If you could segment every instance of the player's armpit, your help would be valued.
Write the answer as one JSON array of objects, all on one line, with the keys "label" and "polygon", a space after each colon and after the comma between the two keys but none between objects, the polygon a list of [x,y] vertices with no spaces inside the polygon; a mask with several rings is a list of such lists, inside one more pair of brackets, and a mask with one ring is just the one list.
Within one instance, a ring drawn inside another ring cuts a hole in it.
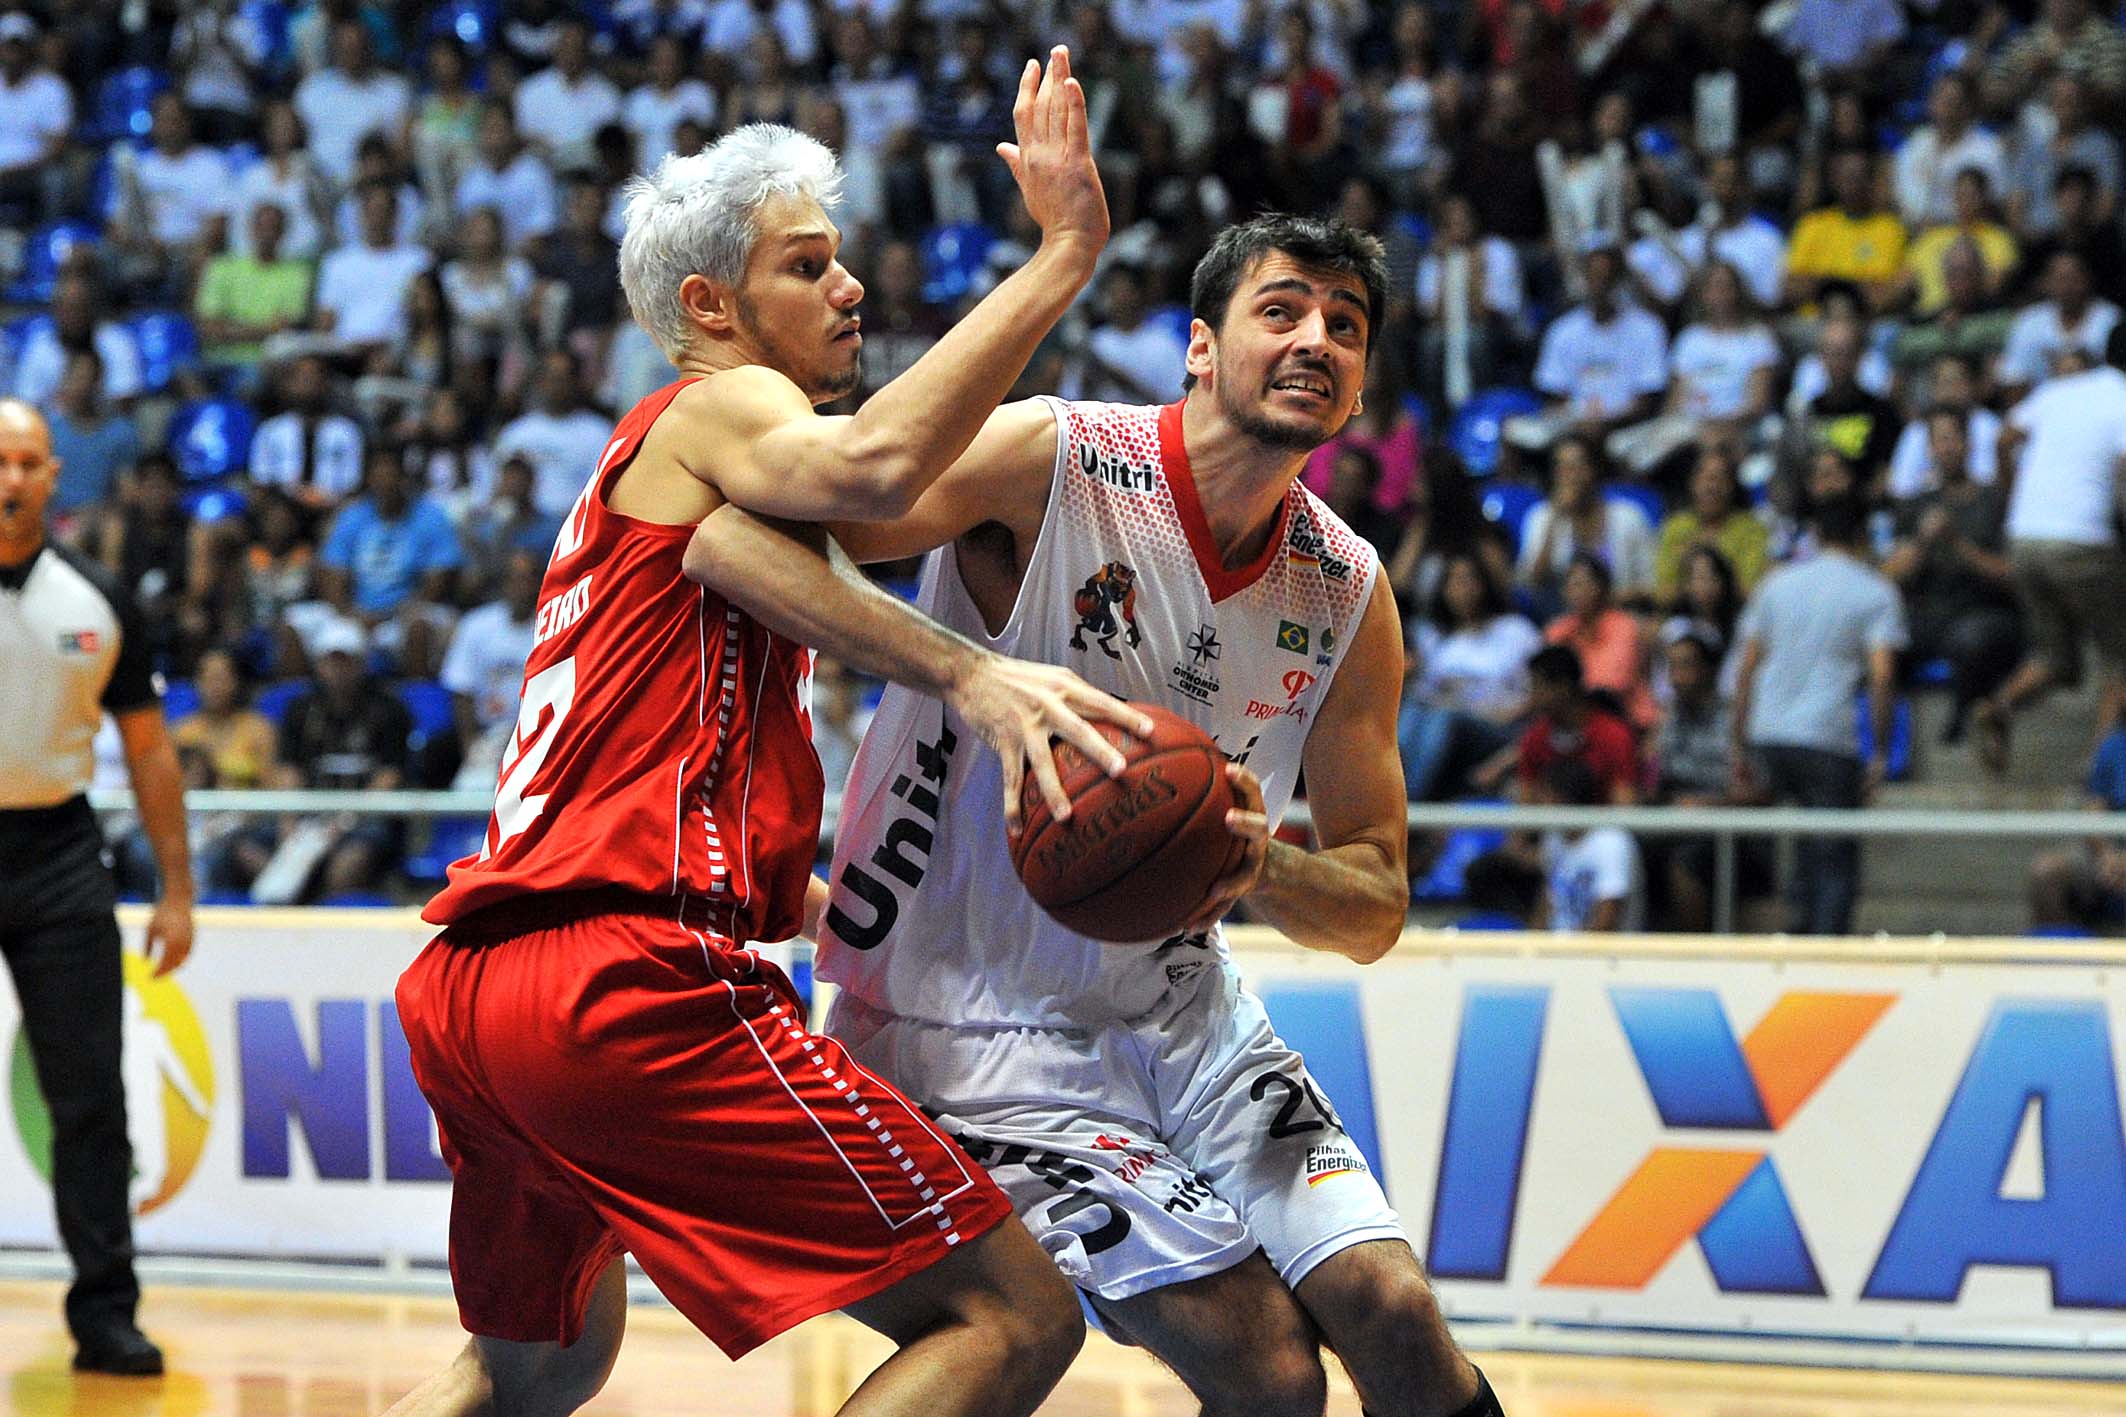
[{"label": "player's armpit", "polygon": [[731,503],[766,516],[811,521],[896,515],[909,507],[915,483],[904,475],[906,460],[884,440],[849,417],[817,415],[803,390],[781,373],[763,366],[749,365],[721,372],[682,391],[645,441],[645,451],[662,450]]},{"label": "player's armpit", "polygon": [[953,541],[985,522],[1001,522],[1014,532],[1021,546],[1030,548],[1046,514],[1059,436],[1052,406],[1037,398],[1001,406],[986,422],[964,454],[918,499],[906,514],[889,520],[835,520],[830,526],[835,537],[852,559],[862,564],[896,560],[922,554]]}]

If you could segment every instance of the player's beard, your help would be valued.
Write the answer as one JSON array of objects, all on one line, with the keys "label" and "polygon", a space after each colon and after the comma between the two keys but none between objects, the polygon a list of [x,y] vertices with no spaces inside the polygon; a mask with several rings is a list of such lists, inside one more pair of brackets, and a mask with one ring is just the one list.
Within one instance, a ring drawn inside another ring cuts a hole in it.
[{"label": "player's beard", "polygon": [[861,365],[862,355],[860,350],[846,368],[829,372],[822,380],[822,390],[832,398],[837,399],[854,391],[861,383]]},{"label": "player's beard", "polygon": [[[805,389],[808,396],[818,403],[830,402],[854,391],[861,381],[861,349],[846,367],[819,368],[790,348],[761,321],[756,303],[742,289],[735,295],[738,318],[773,361],[773,365]],[[839,357],[839,347],[830,343],[831,357]]]},{"label": "player's beard", "polygon": [[1244,435],[1266,448],[1292,452],[1311,452],[1335,436],[1334,430],[1325,432],[1314,426],[1304,426],[1280,421],[1263,413],[1232,391],[1229,382],[1213,377],[1212,388],[1223,414]]}]

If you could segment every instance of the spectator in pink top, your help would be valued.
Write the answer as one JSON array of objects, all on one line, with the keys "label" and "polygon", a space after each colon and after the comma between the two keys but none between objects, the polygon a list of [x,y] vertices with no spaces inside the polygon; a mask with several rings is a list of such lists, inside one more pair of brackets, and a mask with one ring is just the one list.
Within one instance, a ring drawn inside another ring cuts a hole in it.
[{"label": "spectator in pink top", "polygon": [[1618,712],[1642,732],[1656,724],[1660,714],[1649,684],[1649,659],[1645,637],[1638,618],[1613,604],[1610,572],[1600,559],[1584,552],[1574,555],[1562,584],[1565,611],[1545,628],[1546,641],[1571,647],[1581,659],[1585,684],[1589,691],[1613,696]]},{"label": "spectator in pink top", "polygon": [[1371,454],[1380,468],[1369,501],[1375,511],[1400,520],[1417,496],[1416,483],[1422,472],[1423,454],[1420,424],[1377,362],[1368,377],[1359,408],[1338,435],[1312,452],[1301,475],[1308,489],[1324,499],[1331,498],[1337,457],[1347,448],[1359,448]]}]

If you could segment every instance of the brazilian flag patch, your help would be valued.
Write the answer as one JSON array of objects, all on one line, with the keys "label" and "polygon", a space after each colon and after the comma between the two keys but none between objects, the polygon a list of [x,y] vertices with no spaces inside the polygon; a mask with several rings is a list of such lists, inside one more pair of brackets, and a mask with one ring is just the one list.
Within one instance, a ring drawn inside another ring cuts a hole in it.
[{"label": "brazilian flag patch", "polygon": [[1296,654],[1305,655],[1309,650],[1309,631],[1306,626],[1288,621],[1280,621],[1276,642],[1280,648]]}]

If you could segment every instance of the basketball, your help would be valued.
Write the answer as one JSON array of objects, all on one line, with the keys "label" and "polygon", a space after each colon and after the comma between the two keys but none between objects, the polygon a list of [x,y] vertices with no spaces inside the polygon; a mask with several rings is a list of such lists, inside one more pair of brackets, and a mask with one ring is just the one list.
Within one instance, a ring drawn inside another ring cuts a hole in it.
[{"label": "basketball", "polygon": [[1022,829],[1012,844],[1012,863],[1035,901],[1066,928],[1108,942],[1138,942],[1173,933],[1200,909],[1214,883],[1239,857],[1243,846],[1225,825],[1226,813],[1236,805],[1220,750],[1201,729],[1156,704],[1132,703],[1155,722],[1148,740],[1106,723],[1095,726],[1126,755],[1124,773],[1112,778],[1068,743],[1056,746],[1057,765],[1073,811],[1067,822],[1053,819],[1031,774],[1022,787]]}]

